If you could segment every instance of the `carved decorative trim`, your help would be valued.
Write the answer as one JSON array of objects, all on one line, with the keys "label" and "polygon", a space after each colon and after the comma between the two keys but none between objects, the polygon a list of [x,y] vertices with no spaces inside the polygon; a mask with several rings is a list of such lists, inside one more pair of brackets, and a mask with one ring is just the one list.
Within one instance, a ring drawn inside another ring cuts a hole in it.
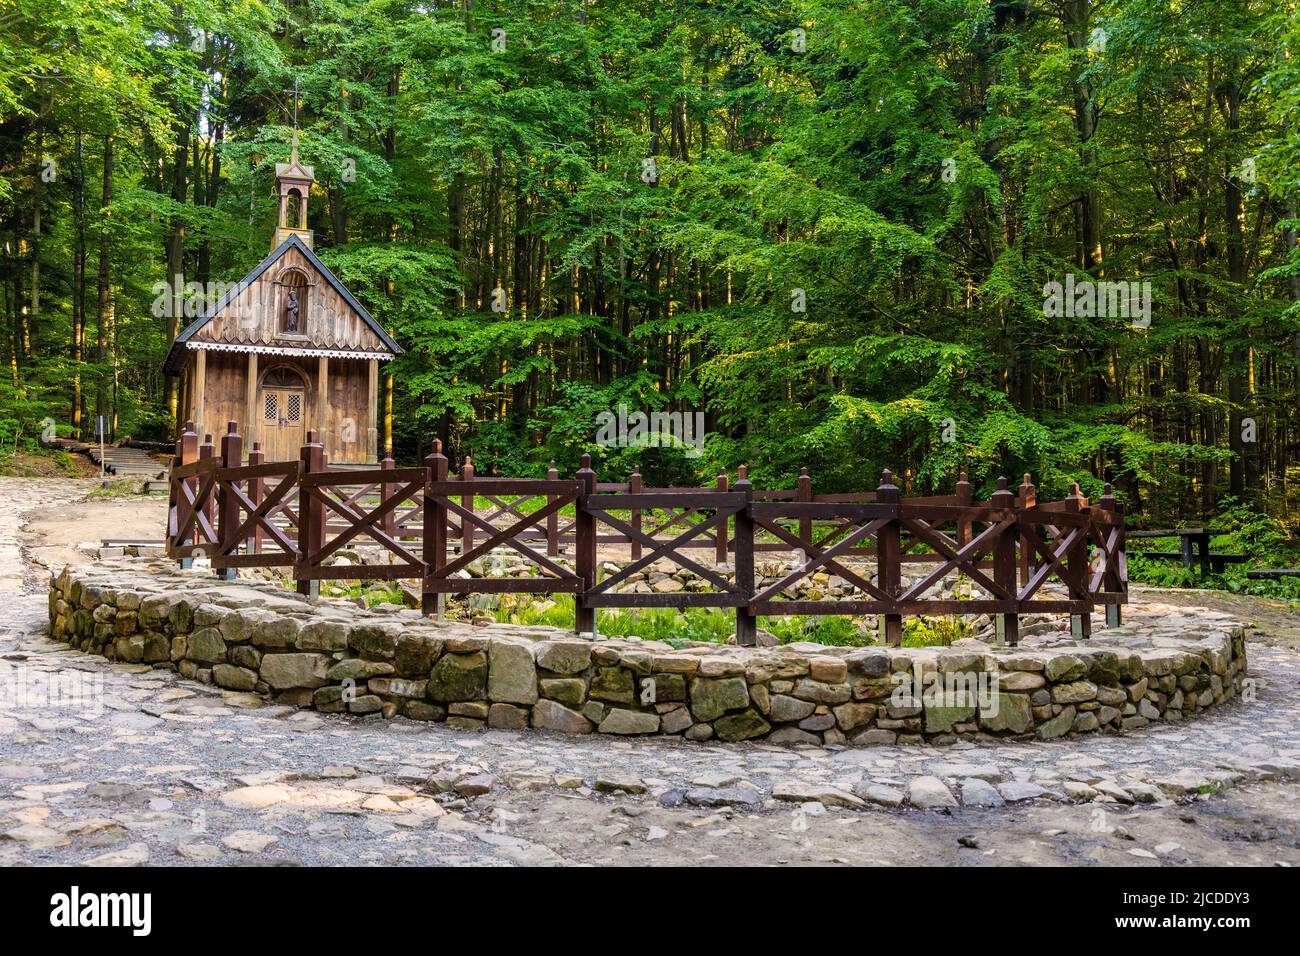
[{"label": "carved decorative trim", "polygon": [[337,358],[373,359],[383,361],[391,360],[396,356],[389,352],[372,352],[314,348],[284,347],[230,343],[217,343],[191,340],[185,343],[187,349],[292,356],[303,356]]}]

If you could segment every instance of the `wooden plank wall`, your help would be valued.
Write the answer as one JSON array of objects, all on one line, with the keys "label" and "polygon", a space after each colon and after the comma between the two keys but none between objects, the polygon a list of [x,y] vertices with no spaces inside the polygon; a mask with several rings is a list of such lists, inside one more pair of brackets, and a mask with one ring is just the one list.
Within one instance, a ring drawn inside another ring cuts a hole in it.
[{"label": "wooden plank wall", "polygon": [[[369,374],[369,361],[362,359],[338,359],[330,358],[327,379],[328,406],[325,418],[324,442],[330,462],[376,462],[370,452],[368,438],[370,419],[368,406]],[[352,440],[344,441],[345,436]]]},{"label": "wooden plank wall", "polygon": [[274,345],[287,342],[280,330],[280,317],[283,305],[276,280],[286,268],[300,268],[311,283],[305,313],[305,327],[300,327],[307,339],[301,343],[308,347],[352,350],[362,352],[387,352],[383,342],[358,314],[297,249],[290,249],[261,276],[192,336],[195,341]]},{"label": "wooden plank wall", "polygon": [[[319,429],[331,463],[376,462],[372,439],[376,425],[370,409],[371,371],[369,359],[328,359],[325,408],[321,409],[318,380],[320,358],[258,354],[257,361],[259,383],[268,371],[285,364],[298,369],[304,378],[304,430]],[[257,440],[266,448],[270,447],[269,436],[263,436],[260,415],[260,389],[254,390],[252,414],[247,410],[248,390],[248,353],[206,351],[206,379],[202,394],[202,408],[193,406],[199,390],[187,387],[180,420],[193,419],[200,437],[210,432],[217,441],[231,419],[239,423],[245,456]],[[193,379],[197,362],[192,350],[184,372],[187,383]]]}]

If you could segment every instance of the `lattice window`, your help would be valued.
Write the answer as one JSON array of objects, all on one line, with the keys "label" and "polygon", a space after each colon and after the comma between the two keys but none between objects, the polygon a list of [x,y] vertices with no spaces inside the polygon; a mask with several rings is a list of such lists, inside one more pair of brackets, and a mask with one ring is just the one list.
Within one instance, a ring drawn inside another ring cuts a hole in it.
[{"label": "lattice window", "polygon": [[286,421],[290,424],[297,424],[301,421],[302,401],[302,396],[298,393],[290,393],[285,397],[287,398]]},{"label": "lattice window", "polygon": [[264,394],[263,423],[277,424],[279,419],[277,394],[269,392]]}]

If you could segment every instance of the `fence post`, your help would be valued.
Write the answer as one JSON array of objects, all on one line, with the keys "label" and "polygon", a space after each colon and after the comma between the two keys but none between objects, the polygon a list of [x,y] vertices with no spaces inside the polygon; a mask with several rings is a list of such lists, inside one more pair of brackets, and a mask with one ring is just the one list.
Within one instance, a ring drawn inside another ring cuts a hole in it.
[{"label": "fence post", "polygon": [[595,636],[597,625],[596,608],[585,606],[586,592],[594,588],[596,581],[596,535],[595,520],[586,506],[585,497],[594,494],[596,489],[596,476],[591,467],[591,455],[584,454],[576,477],[581,485],[581,494],[575,505],[576,559],[576,573],[581,578],[583,590],[575,595],[575,630],[577,634],[589,633]]},{"label": "fence post", "polygon": [[[234,538],[239,526],[239,510],[238,501],[228,486],[234,482],[217,482],[218,539],[218,555],[233,555],[238,549],[240,542]],[[232,420],[228,422],[228,429],[221,441],[221,468],[239,468],[242,458],[242,438],[238,433],[238,423]],[[235,580],[237,576],[236,568],[217,569],[217,577],[226,580]]]},{"label": "fence post", "polygon": [[[199,447],[199,460],[213,459],[217,457],[217,447],[211,434],[207,432],[203,442]],[[217,513],[216,498],[211,492],[211,485],[209,494],[201,504],[202,509],[208,518],[209,525],[215,529],[215,525]],[[214,546],[218,543],[212,542]]]},{"label": "fence post", "polygon": [[[883,469],[876,497],[877,504],[895,505],[895,514],[877,534],[878,579],[881,587],[893,602],[898,598],[901,582],[901,534],[897,508],[900,497],[899,488],[893,484],[891,470]],[[902,636],[902,615],[895,613],[886,613],[883,617],[883,640],[891,646],[901,646]]]},{"label": "fence post", "polygon": [[174,470],[181,465],[183,445],[182,439],[179,434],[174,444],[174,453],[170,463],[168,474],[168,500],[167,521],[164,545],[170,549],[173,543],[171,539],[173,522],[177,520],[176,509],[179,498],[177,485],[180,480],[174,477]]},{"label": "fence post", "polygon": [[[249,500],[255,507],[261,504],[262,499],[264,480],[260,478],[250,478],[247,490]],[[261,524],[255,524],[252,537],[248,541],[247,546],[250,554],[255,553],[260,553],[263,534]],[[261,449],[259,441],[255,441],[248,457],[248,463],[250,467],[264,464],[265,456]]]},{"label": "fence post", "polygon": [[[1033,556],[1033,546],[1030,536],[1032,532],[1026,527],[1022,527],[1019,537],[1019,557],[1020,581],[1023,586],[1028,582],[1035,562]],[[1025,473],[1019,490],[1018,505],[1022,511],[1034,508],[1036,504],[1036,488],[1032,483],[1030,473]]]},{"label": "fence post", "polygon": [[[808,517],[799,518],[799,536],[806,546],[801,551],[800,559],[797,563],[802,565],[807,563],[809,550],[807,546],[812,544],[812,519]],[[811,502],[813,498],[811,479],[807,467],[802,467],[797,482],[796,501],[803,502]]]},{"label": "fence post", "polygon": [[299,593],[314,598],[319,596],[319,580],[307,578],[312,560],[323,544],[324,508],[312,491],[305,486],[304,480],[309,474],[325,471],[324,446],[316,442],[316,430],[308,430],[307,435],[307,444],[301,447],[299,463],[298,551],[295,568],[296,588]]},{"label": "fence post", "polygon": [[[329,512],[318,496],[313,498],[315,505],[315,514],[316,528],[314,532],[317,551],[324,546],[328,530]],[[325,472],[329,471],[330,456],[328,450],[323,441],[323,430],[317,430],[317,438],[315,442],[321,446],[319,470]],[[388,560],[390,564],[392,559],[390,554]]]},{"label": "fence post", "polygon": [[[547,557],[556,557],[559,553],[558,528],[559,517],[558,513],[552,513],[546,518]],[[554,459],[549,464],[547,474],[547,480],[552,482],[558,480],[558,471],[555,466]],[[548,505],[553,505],[557,496],[551,494],[547,499]]]},{"label": "fence post", "polygon": [[[1199,578],[1203,581],[1212,573],[1209,559],[1210,545],[1210,535],[1205,529],[1201,529],[1198,533],[1193,536],[1197,545],[1197,551],[1199,558]],[[1192,538],[1185,538],[1190,542]]]},{"label": "fence post", "polygon": [[[397,534],[396,518],[396,509],[394,508],[387,513],[382,520],[383,532],[392,538]],[[380,506],[387,502],[390,496],[396,493],[397,485],[385,482],[381,486]],[[380,465],[380,470],[391,471],[395,469],[395,463],[390,452],[386,454]]]},{"label": "fence post", "polygon": [[[1075,600],[1081,597],[1090,605],[1082,614],[1071,614],[1071,633],[1074,640],[1087,640],[1091,635],[1091,601],[1088,591],[1087,568],[1088,542],[1086,534],[1082,534],[1070,549],[1067,558],[1067,567],[1071,580],[1066,582],[1068,591],[1073,591]],[[1087,500],[1082,496],[1079,484],[1075,483],[1070,494],[1066,499],[1066,513],[1077,514],[1087,517]],[[1084,531],[1087,529],[1074,529]]]},{"label": "fence post", "polygon": [[[471,457],[467,453],[461,472],[461,480],[468,483],[461,496],[461,507],[470,512],[474,511],[474,496],[472,485],[474,478],[474,468]],[[461,518],[461,555],[465,554],[472,550],[475,531],[473,523],[466,517]]]},{"label": "fence post", "polygon": [[[1112,484],[1106,482],[1103,494],[1099,501],[1099,509],[1117,515],[1120,513],[1119,503],[1113,494]],[[1106,627],[1119,627],[1122,623],[1122,610],[1120,604],[1107,602],[1105,606]],[[1102,581],[1102,590],[1109,590],[1107,583],[1108,579],[1113,580],[1117,585],[1119,591],[1119,567],[1112,564],[1110,558],[1106,555],[1107,572]],[[1121,521],[1118,531],[1117,551],[1122,554],[1124,550],[1124,529]],[[1106,540],[1109,527],[1104,525],[1100,535],[1103,542]]]},{"label": "fence post", "polygon": [[[643,485],[642,478],[639,467],[635,466],[629,480],[629,494],[635,495],[641,493]],[[633,506],[631,516],[631,523],[634,530],[638,532],[642,531],[643,514],[640,508]],[[630,556],[632,561],[638,561],[642,555],[642,543],[638,540],[634,540],[631,544]]]},{"label": "fence post", "polygon": [[[187,421],[176,443],[176,455],[173,465],[180,466],[190,464],[198,459],[198,437],[194,430],[193,421]],[[174,479],[169,492],[170,501],[169,518],[176,512],[171,511],[179,505],[180,495]],[[192,568],[192,557],[187,556],[180,559],[180,568],[185,569]],[[193,478],[179,480],[195,488],[198,481]],[[175,542],[177,546],[194,543],[190,536],[185,542]]]},{"label": "fence post", "polygon": [[[993,549],[994,581],[1012,594],[1013,611],[995,614],[996,642],[1000,644],[1019,644],[1016,545],[1021,529],[1014,524],[999,535]],[[997,490],[993,493],[990,504],[994,510],[1016,511],[1016,496],[1010,491],[1006,477],[998,477]]]},{"label": "fence post", "polygon": [[[423,501],[422,534],[424,573],[421,603],[422,614],[435,615],[438,620],[443,620],[445,607],[445,594],[441,592],[431,592],[427,586],[432,572],[440,572],[446,563],[447,521],[447,507],[442,497],[431,493],[427,485]],[[426,457],[427,480],[431,482],[446,482],[450,462],[442,452],[441,439],[434,439],[431,454]]]},{"label": "fence post", "polygon": [[[716,544],[715,549],[715,563],[721,565],[727,563],[728,553],[728,522],[723,519],[718,525],[715,531]],[[716,481],[716,491],[726,493],[729,488],[729,480],[724,468],[720,468]],[[750,493],[752,498],[752,485],[750,485]]]},{"label": "fence post", "polygon": [[[956,502],[958,507],[967,508],[972,506],[973,498],[973,489],[967,477],[967,473],[963,471],[959,474],[959,479],[956,485]],[[959,548],[969,543],[971,539],[971,531],[972,523],[968,520],[959,518],[956,524],[956,538]]]},{"label": "fence post", "polygon": [[[748,601],[752,600],[754,593],[755,564],[754,555],[754,527],[751,509],[753,498],[753,487],[747,476],[747,468],[742,464],[739,469],[735,490],[744,495],[744,505],[735,514],[735,583]],[[736,607],[736,638],[738,646],[756,647],[757,621],[748,604]],[[727,480],[723,473],[719,478],[720,484]]]}]

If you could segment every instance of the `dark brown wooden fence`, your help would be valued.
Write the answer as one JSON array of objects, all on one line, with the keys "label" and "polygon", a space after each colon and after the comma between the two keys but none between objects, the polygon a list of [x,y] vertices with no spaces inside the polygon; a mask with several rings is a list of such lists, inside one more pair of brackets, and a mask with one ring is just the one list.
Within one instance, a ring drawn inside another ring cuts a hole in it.
[{"label": "dark brown wooden fence", "polygon": [[[742,465],[734,485],[721,473],[712,488],[644,488],[637,473],[626,483],[599,483],[587,455],[574,478],[519,479],[477,476],[468,459],[454,477],[439,443],[419,467],[331,468],[314,431],[296,461],[266,463],[256,443],[245,463],[236,423],[231,422],[218,452],[209,435],[202,444],[190,425],[178,440],[171,472],[167,544],[168,555],[183,562],[206,556],[220,575],[231,577],[239,567],[289,567],[301,593],[315,595],[321,579],[418,579],[425,613],[439,613],[447,593],[573,593],[578,632],[594,631],[599,607],[734,607],[739,642],[753,644],[758,615],[881,615],[887,642],[900,644],[904,615],[992,615],[1001,640],[1016,643],[1020,614],[1069,613],[1076,637],[1089,636],[1093,609],[1105,606],[1108,624],[1118,624],[1127,595],[1123,509],[1109,487],[1094,506],[1076,487],[1062,502],[1040,502],[1028,475],[1015,493],[1003,478],[988,501],[976,501],[964,474],[951,495],[904,499],[888,470],[872,492],[816,495],[806,469],[795,489],[754,490]],[[619,589],[637,573],[662,560],[691,573],[711,590],[648,594]],[[472,563],[499,548],[511,549],[533,569],[533,577],[464,576]],[[791,597],[801,581],[820,572],[835,575],[858,592],[855,596],[813,600]],[[795,567],[777,581],[756,587],[755,557],[773,551],[796,553]],[[330,559],[360,541],[379,546],[390,555],[388,563],[331,563]],[[969,600],[928,596],[942,580],[961,574],[986,594]],[[599,579],[601,546],[627,546],[622,568]],[[571,551],[572,568],[557,561],[561,550]],[[910,564],[915,578],[905,584],[902,570]]]}]

